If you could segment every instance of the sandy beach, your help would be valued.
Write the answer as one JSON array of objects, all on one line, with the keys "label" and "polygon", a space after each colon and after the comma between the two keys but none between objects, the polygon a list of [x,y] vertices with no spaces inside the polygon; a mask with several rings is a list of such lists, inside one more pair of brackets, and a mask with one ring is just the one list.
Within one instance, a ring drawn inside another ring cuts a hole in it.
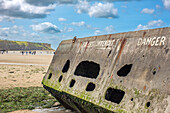
[{"label": "sandy beach", "polygon": [[19,111],[9,112],[10,113],[37,113],[39,112],[35,112],[30,110],[17,110]]},{"label": "sandy beach", "polygon": [[[43,77],[47,71],[48,67],[49,66],[53,56],[51,55],[0,55],[0,74],[1,72],[0,79],[0,89],[18,87],[23,87],[38,86],[42,86],[41,83]],[[5,63],[9,63],[10,64],[5,64]],[[27,64],[29,65],[26,65]]]},{"label": "sandy beach", "polygon": [[48,68],[48,66],[39,66],[35,65],[37,66],[31,65],[14,65],[0,64],[0,74],[1,72],[0,79],[0,89],[3,89],[17,87],[25,87],[38,86],[42,86],[41,83],[42,80]]},{"label": "sandy beach", "polygon": [[[43,77],[47,71],[48,67],[50,64],[53,56],[51,55],[16,55],[2,54],[4,55],[0,55],[0,89],[4,89],[18,87],[23,87],[38,86],[42,86],[41,82],[43,78]],[[30,110],[20,110],[18,111],[11,112],[14,113],[36,113]]]},{"label": "sandy beach", "polygon": [[53,55],[20,55],[6,54],[0,54],[0,63],[16,63],[31,64],[35,64],[46,65],[50,65]]},{"label": "sandy beach", "polygon": [[[0,54],[0,89],[6,89],[18,87],[42,87],[42,86],[41,82],[44,76],[47,71],[53,57],[52,55],[18,55]],[[8,113],[75,113],[68,110],[64,109],[63,110],[51,108],[51,109],[49,107],[49,110],[45,111],[47,109],[37,110],[35,109],[34,111],[25,109],[26,110],[19,110],[11,112]],[[50,110],[52,109],[54,109],[54,110]]]}]

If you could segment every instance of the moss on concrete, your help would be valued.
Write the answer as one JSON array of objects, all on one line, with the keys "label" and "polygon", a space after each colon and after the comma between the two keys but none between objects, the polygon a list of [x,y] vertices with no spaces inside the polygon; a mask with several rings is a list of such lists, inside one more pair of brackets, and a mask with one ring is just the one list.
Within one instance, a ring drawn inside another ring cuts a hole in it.
[{"label": "moss on concrete", "polygon": [[43,107],[41,108],[51,107],[56,101],[56,99],[49,94],[44,88],[40,87],[31,87],[27,88],[15,87],[17,88],[7,89],[0,89],[0,113],[4,113],[13,111],[17,110],[26,109],[34,109],[36,107]]}]

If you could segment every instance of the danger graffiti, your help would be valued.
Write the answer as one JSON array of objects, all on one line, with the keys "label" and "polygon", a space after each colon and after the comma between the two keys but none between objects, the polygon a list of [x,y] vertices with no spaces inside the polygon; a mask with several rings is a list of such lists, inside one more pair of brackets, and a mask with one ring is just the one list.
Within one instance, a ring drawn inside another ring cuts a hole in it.
[{"label": "danger graffiti", "polygon": [[165,45],[166,37],[164,36],[160,37],[156,37],[150,38],[139,38],[137,44],[137,46],[150,46],[148,45],[153,46],[160,46]]}]

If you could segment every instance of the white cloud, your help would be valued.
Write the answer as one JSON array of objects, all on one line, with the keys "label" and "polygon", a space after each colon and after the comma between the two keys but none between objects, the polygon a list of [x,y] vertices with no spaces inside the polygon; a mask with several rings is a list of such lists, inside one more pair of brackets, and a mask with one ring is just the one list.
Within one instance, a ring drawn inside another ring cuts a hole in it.
[{"label": "white cloud", "polygon": [[[25,0],[26,2],[32,5],[39,6],[47,6],[51,4],[76,4],[80,1],[86,1],[91,2],[98,1],[100,0]],[[122,1],[128,1],[126,0],[101,0],[99,1],[107,2]],[[127,0],[130,1],[140,1],[138,0]]]},{"label": "white cloud", "polygon": [[101,34],[102,32],[99,30],[95,30],[94,34],[97,35]]},{"label": "white cloud", "polygon": [[115,28],[111,25],[109,27],[108,25],[105,29],[105,30],[107,33],[111,33],[115,32]]},{"label": "white cloud", "polygon": [[0,28],[0,36],[6,36],[13,35],[17,35],[21,32],[23,32],[23,27],[20,27],[15,25],[11,27],[6,27]]},{"label": "white cloud", "polygon": [[139,0],[87,0],[90,1],[98,1],[109,2],[122,1],[126,2],[129,1],[141,1]]},{"label": "white cloud", "polygon": [[120,6],[123,8],[127,8],[127,6],[125,5]]},{"label": "white cloud", "polygon": [[162,7],[160,5],[156,5],[156,8],[159,9]]},{"label": "white cloud", "polygon": [[51,4],[47,6],[36,6],[29,4],[23,0],[1,0],[0,3],[0,12],[1,18],[3,17],[7,18],[7,17],[11,18],[9,17],[16,18],[25,18],[29,19],[38,18],[43,18],[53,10],[54,10],[56,6],[55,4]]},{"label": "white cloud", "polygon": [[170,10],[170,0],[163,0],[164,7],[169,10]]},{"label": "white cloud", "polygon": [[96,30],[99,29],[99,28],[91,26],[91,25],[86,24],[85,27],[88,29]]},{"label": "white cloud", "polygon": [[165,23],[161,20],[154,20],[149,22],[147,23],[149,24],[145,25],[139,24],[136,29],[137,30],[142,30],[151,28],[155,27],[159,27]]},{"label": "white cloud", "polygon": [[73,4],[77,3],[78,0],[56,0],[58,4]]},{"label": "white cloud", "polygon": [[118,9],[116,8],[114,8],[114,4],[112,3],[95,3],[95,4],[91,6],[88,13],[90,17],[106,18],[113,18],[117,17],[118,13]]},{"label": "white cloud", "polygon": [[153,14],[154,13],[154,9],[151,9],[145,8],[140,12],[142,13],[149,14]]},{"label": "white cloud", "polygon": [[64,32],[71,32],[75,30],[73,28],[69,28],[65,27],[64,30]]},{"label": "white cloud", "polygon": [[107,34],[109,33],[110,34],[115,32],[116,31],[112,25],[106,27],[101,31],[100,29],[96,29],[94,33],[94,35],[98,35]]},{"label": "white cloud", "polygon": [[90,7],[89,1],[88,3],[86,0],[83,0],[85,1],[79,0],[78,4],[76,4],[77,13],[81,14],[82,13],[87,13]]},{"label": "white cloud", "polygon": [[34,37],[40,37],[40,35],[36,33],[31,33],[31,36]]},{"label": "white cloud", "polygon": [[63,18],[58,18],[58,21],[67,21],[67,19]]},{"label": "white cloud", "polygon": [[[114,8],[114,6],[113,2],[116,1],[121,1],[119,0],[100,0],[102,1],[96,0],[0,0],[0,12],[1,18],[0,16],[0,21],[7,20],[7,21],[11,21],[14,19],[27,19],[44,18],[53,11],[55,10],[56,6],[61,4],[65,5],[68,4],[72,4],[76,9],[77,13],[87,13],[90,17],[103,18],[113,18],[117,17],[118,12],[118,8]],[[163,0],[165,6],[168,8],[168,0]],[[125,0],[120,0],[123,1],[127,1]],[[132,1],[134,0],[130,0],[128,1]],[[93,4],[92,6],[89,4]],[[94,4],[92,3],[97,2]],[[101,2],[103,3],[98,3]]]},{"label": "white cloud", "polygon": [[77,26],[81,27],[79,26],[84,26],[85,24],[85,22],[83,21],[79,22],[72,22],[71,25]]},{"label": "white cloud", "polygon": [[0,25],[0,39],[4,40],[8,40],[23,41],[35,42],[42,43],[48,43],[52,44],[53,47],[56,46],[54,47],[58,46],[58,45],[60,42],[61,41],[64,39],[68,39],[73,36],[66,36],[50,35],[50,37],[48,36],[44,36],[41,34],[39,34],[35,32],[30,32],[25,30],[23,26],[17,26],[15,25],[11,27],[1,27]]},{"label": "white cloud", "polygon": [[58,27],[49,22],[43,22],[45,23],[41,23],[36,25],[31,25],[30,27],[35,31],[37,31],[43,33],[50,33],[50,34],[62,32],[58,29]]},{"label": "white cloud", "polygon": [[73,4],[77,3],[78,0],[24,0],[28,3],[36,6],[47,6],[51,4]]},{"label": "white cloud", "polygon": [[3,21],[15,22],[13,20],[15,19],[13,17],[5,16],[0,16],[0,22]]},{"label": "white cloud", "polygon": [[67,28],[67,32],[71,32],[75,30],[72,28]]},{"label": "white cloud", "polygon": [[35,39],[39,38],[39,35],[35,33],[31,33],[23,29],[25,28],[21,26],[17,26],[15,25],[11,27],[0,27],[0,35],[1,39],[8,40],[26,40],[31,41],[29,40],[34,39],[37,38]]},{"label": "white cloud", "polygon": [[56,2],[56,0],[25,0],[26,2],[26,3],[36,6],[47,6],[51,4],[55,4]]},{"label": "white cloud", "polygon": [[81,14],[82,13],[89,13],[87,14],[91,17],[102,18],[116,18],[118,14],[118,9],[116,8],[114,8],[114,4],[112,3],[99,3],[101,2],[97,3],[97,2],[91,6],[90,7],[90,3],[86,0],[82,1],[83,0],[79,0],[78,4],[76,6],[77,13]]},{"label": "white cloud", "polygon": [[0,28],[0,34],[1,38],[6,37],[8,37],[9,32],[9,28]]},{"label": "white cloud", "polygon": [[164,22],[161,20],[155,20],[148,22],[148,24],[149,27],[158,26],[158,27],[162,25],[163,25]]},{"label": "white cloud", "polygon": [[97,30],[99,28],[95,27],[91,26],[92,25],[87,24],[83,21],[79,21],[81,22],[72,22],[70,25],[81,27],[85,27],[87,29]]}]

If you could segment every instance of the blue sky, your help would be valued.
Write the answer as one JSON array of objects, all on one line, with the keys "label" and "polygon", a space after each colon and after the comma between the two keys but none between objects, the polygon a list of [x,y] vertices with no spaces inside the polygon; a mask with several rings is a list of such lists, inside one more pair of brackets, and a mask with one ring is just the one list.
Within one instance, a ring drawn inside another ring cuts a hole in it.
[{"label": "blue sky", "polygon": [[28,41],[33,42],[48,43],[52,44],[52,48],[56,49],[60,42],[63,40],[71,39],[75,36],[80,38],[97,35],[109,34],[123,32],[133,31],[137,30],[150,29],[164,27],[170,27],[170,0],[0,0],[0,39],[7,40]]}]

